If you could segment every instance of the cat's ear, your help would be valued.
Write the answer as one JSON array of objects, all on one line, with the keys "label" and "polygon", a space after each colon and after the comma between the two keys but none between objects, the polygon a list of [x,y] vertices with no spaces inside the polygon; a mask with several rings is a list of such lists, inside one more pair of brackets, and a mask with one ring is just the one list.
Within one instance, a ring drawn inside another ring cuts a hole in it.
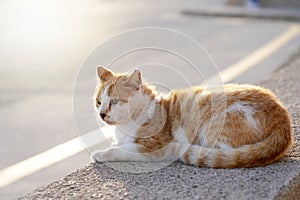
[{"label": "cat's ear", "polygon": [[100,78],[100,80],[105,82],[110,80],[113,76],[113,72],[112,72],[109,70],[103,67],[99,66],[97,69],[97,73],[99,78]]},{"label": "cat's ear", "polygon": [[130,76],[128,80],[126,81],[124,85],[127,87],[131,87],[137,89],[142,85],[142,83],[141,74],[139,70],[135,70]]}]

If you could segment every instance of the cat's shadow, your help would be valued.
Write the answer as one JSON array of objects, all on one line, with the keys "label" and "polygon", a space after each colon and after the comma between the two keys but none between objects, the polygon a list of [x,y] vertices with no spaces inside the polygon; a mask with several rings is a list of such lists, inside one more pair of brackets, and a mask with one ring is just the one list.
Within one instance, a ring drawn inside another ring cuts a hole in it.
[{"label": "cat's shadow", "polygon": [[177,161],[173,163],[159,162],[119,162],[93,163],[89,166],[91,171],[89,177],[92,177],[98,188],[98,193],[109,193],[115,195],[127,196],[131,198],[139,198],[146,197],[151,193],[155,197],[159,197],[157,196],[175,193],[182,191],[187,191],[191,194],[205,194],[205,196],[209,196],[217,192],[221,192],[224,185],[226,185],[234,191],[246,192],[255,186],[256,187],[264,182],[269,182],[270,177],[266,176],[266,174],[274,174],[281,177],[288,177],[289,172],[285,170],[283,172],[282,168],[291,168],[291,171],[295,164],[293,159],[288,158],[274,164],[263,167],[249,168],[225,169],[219,169],[190,166]]}]

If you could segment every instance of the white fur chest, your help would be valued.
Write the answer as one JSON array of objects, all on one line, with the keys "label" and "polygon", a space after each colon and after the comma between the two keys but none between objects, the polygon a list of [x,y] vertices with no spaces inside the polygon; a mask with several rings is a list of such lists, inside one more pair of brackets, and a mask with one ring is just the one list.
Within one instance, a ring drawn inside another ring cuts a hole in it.
[{"label": "white fur chest", "polygon": [[116,145],[121,145],[127,143],[133,143],[136,137],[137,131],[139,127],[135,124],[129,123],[131,124],[129,124],[125,126],[117,126],[116,128],[113,137],[115,146]]}]

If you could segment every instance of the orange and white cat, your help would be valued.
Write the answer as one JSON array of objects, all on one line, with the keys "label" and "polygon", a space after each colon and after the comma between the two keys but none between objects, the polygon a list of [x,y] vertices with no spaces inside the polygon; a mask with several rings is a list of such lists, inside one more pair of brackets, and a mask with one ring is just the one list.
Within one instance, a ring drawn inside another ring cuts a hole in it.
[{"label": "orange and white cat", "polygon": [[195,87],[179,90],[172,90],[167,96],[158,96],[153,88],[142,81],[140,70],[136,70],[128,74],[116,74],[102,67],[98,67],[98,75],[100,79],[100,83],[95,92],[96,109],[103,121],[110,125],[115,125],[114,141],[109,149],[95,151],[92,155],[92,159],[97,162],[116,161],[158,161],[169,160],[173,161],[179,159],[187,164],[219,168],[253,167],[267,165],[281,158],[292,144],[291,129],[291,124],[287,110],[269,90],[257,86],[232,84],[218,87]]}]

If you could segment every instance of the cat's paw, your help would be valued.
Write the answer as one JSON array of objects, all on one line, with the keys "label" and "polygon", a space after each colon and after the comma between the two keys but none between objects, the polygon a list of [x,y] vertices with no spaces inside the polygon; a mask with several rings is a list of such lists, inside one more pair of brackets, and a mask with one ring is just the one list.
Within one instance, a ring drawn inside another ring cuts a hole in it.
[{"label": "cat's paw", "polygon": [[112,148],[108,148],[110,149],[100,150],[94,151],[91,156],[92,161],[97,162],[103,162],[114,161],[114,158],[113,153],[114,149]]}]

